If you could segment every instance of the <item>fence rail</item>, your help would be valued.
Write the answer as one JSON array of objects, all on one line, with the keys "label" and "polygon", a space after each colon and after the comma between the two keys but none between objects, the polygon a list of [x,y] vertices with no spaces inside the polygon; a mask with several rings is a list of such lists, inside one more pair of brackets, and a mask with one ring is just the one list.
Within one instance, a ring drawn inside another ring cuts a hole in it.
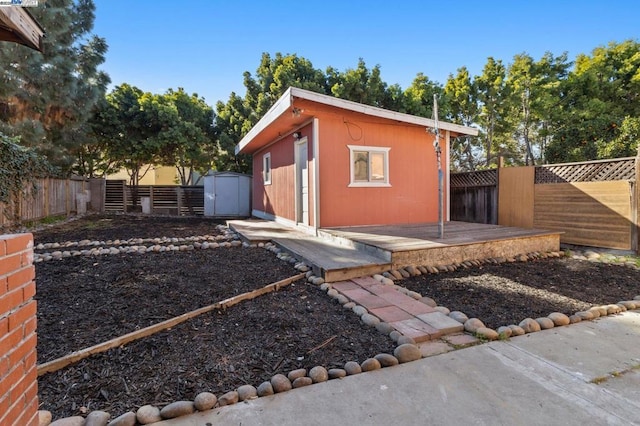
[{"label": "fence rail", "polygon": [[7,203],[0,203],[0,227],[14,226],[24,222],[40,220],[49,216],[66,215],[77,211],[76,200],[79,193],[86,194],[89,190],[89,179],[63,179],[43,178],[36,181],[33,187],[29,186],[25,188],[19,196],[14,198]]},{"label": "fence rail", "polygon": [[110,180],[106,182],[105,205],[105,210],[115,212],[127,212],[144,211],[143,206],[148,200],[150,213],[176,215],[204,215],[204,186],[148,185],[140,185],[134,186],[128,185],[122,180]]}]

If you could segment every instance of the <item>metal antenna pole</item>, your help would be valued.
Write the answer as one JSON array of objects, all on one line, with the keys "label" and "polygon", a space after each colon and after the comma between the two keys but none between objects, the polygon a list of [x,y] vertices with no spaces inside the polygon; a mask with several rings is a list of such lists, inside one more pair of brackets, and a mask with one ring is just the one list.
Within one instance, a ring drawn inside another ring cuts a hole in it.
[{"label": "metal antenna pole", "polygon": [[437,159],[438,177],[438,222],[439,238],[443,239],[444,237],[443,202],[444,201],[443,186],[443,174],[441,160],[441,153],[440,138],[438,126],[438,112],[437,95],[433,94],[434,102],[433,112],[435,125],[434,126],[435,139],[433,143]]}]

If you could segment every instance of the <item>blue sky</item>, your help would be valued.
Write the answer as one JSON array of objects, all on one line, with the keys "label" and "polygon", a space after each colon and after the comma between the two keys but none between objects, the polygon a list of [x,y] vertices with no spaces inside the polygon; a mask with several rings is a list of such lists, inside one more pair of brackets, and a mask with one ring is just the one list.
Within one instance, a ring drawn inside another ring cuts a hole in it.
[{"label": "blue sky", "polygon": [[190,0],[184,1],[154,0],[94,0],[96,5],[95,34],[106,38],[109,48],[103,68],[112,78],[112,87],[125,82],[154,93],[161,93],[170,88],[182,87],[189,93],[197,93],[213,106],[218,100],[226,101],[232,91],[244,95],[243,71],[255,72],[262,53],[295,53],[311,61],[314,67],[324,70],[329,65],[341,71],[357,66],[358,58],[363,58],[370,69],[379,63],[383,80],[389,84],[397,83],[406,89],[419,71],[444,85],[449,74],[466,65],[473,75],[480,74],[488,56],[510,63],[515,54],[526,52],[538,60],[547,50],[557,55],[567,51],[571,60],[578,54],[591,52],[595,47],[629,39],[640,40],[640,2],[636,0],[536,0],[434,1],[326,0],[319,2],[280,0]]}]

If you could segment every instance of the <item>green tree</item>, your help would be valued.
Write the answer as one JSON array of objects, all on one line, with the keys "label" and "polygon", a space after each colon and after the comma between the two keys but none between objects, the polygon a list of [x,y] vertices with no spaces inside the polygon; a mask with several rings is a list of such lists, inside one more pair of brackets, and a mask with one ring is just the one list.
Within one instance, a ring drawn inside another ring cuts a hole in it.
[{"label": "green tree", "polygon": [[410,114],[429,118],[433,117],[433,103],[434,95],[436,95],[440,101],[438,105],[440,116],[447,116],[448,107],[446,103],[446,98],[442,96],[444,91],[441,85],[431,80],[422,73],[418,73],[408,88],[404,91],[403,102],[403,112]]},{"label": "green tree", "polygon": [[512,124],[509,119],[511,104],[509,87],[506,82],[506,69],[501,60],[489,57],[483,69],[482,75],[474,77],[478,92],[478,99],[481,106],[478,121],[481,131],[479,137],[483,144],[486,156],[485,167],[497,164],[497,156],[503,155],[509,163],[520,156],[511,137]]},{"label": "green tree", "polygon": [[216,146],[214,142],[212,129],[213,121],[213,110],[204,100],[196,94],[189,95],[180,87],[177,91],[170,89],[162,97],[162,101],[170,108],[167,112],[168,126],[158,135],[161,139],[160,164],[168,166],[176,166],[182,185],[193,183],[193,173],[198,172],[200,176],[197,181],[213,167],[216,154]]},{"label": "green tree", "polygon": [[579,55],[576,60],[575,67],[563,84],[561,97],[558,107],[559,112],[555,117],[555,134],[547,150],[547,159],[554,162],[591,160],[619,150],[604,148],[618,139],[625,117],[640,117],[640,42],[628,40],[621,43],[612,42],[608,45],[595,48],[590,55]]},{"label": "green tree", "polygon": [[14,43],[0,42],[0,72],[3,77],[0,81],[0,130],[9,135],[21,135],[20,144],[34,148],[40,153],[46,155],[50,161],[68,171],[78,155],[75,151],[84,140],[90,129],[87,124],[93,113],[93,108],[104,95],[110,78],[97,68],[103,63],[107,47],[105,40],[92,34],[95,6],[92,0],[49,0],[40,7],[29,9],[47,33],[43,41],[43,54]]},{"label": "green tree", "polygon": [[360,58],[356,69],[348,69],[343,73],[337,73],[333,70],[332,79],[333,83],[330,88],[330,94],[336,97],[382,108],[386,108],[387,94],[387,85],[381,78],[380,66],[376,65],[372,70],[368,69],[364,60]]},{"label": "green tree", "polygon": [[[448,101],[449,113],[446,117],[446,119],[456,124],[467,126],[473,126],[477,122],[479,111],[477,88],[473,83],[466,67],[459,68],[455,76],[450,75],[444,88],[444,96]],[[451,159],[452,165],[455,170],[466,171],[472,171],[476,169],[482,158],[483,150],[477,138],[471,137],[466,135],[451,140]]]}]

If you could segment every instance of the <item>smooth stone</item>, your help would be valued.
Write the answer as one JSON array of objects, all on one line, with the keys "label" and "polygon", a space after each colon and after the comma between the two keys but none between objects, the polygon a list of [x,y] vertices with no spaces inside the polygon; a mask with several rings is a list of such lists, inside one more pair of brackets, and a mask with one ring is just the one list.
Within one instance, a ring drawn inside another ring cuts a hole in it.
[{"label": "smooth stone", "polygon": [[582,321],[582,318],[579,316],[575,314],[570,316],[569,315],[570,323],[573,324],[578,323]]},{"label": "smooth stone", "polygon": [[619,306],[620,312],[626,312],[628,310],[625,306],[621,304],[617,304],[618,308]]},{"label": "smooth stone", "polygon": [[50,426],[83,426],[84,424],[85,419],[83,417],[79,416],[71,416],[73,417],[68,417],[57,420],[51,423]]},{"label": "smooth stone", "polygon": [[446,307],[442,306],[436,306],[434,309],[439,312],[443,314],[444,315],[448,315],[450,314],[450,310]]},{"label": "smooth stone", "polygon": [[346,371],[347,375],[351,375],[360,374],[362,371],[361,365],[354,361],[348,361],[344,366],[344,370]]},{"label": "smooth stone", "polygon": [[424,274],[428,274],[429,272],[426,267],[419,265],[421,266],[417,266],[417,268],[424,276]]},{"label": "smooth stone", "polygon": [[475,334],[485,339],[490,340],[495,340],[499,338],[499,333],[496,331],[490,328],[486,327],[480,327],[476,330]]},{"label": "smooth stone", "polygon": [[383,275],[378,274],[374,274],[373,277],[376,280],[380,282],[382,282],[382,279],[385,278]]},{"label": "smooth stone", "polygon": [[316,277],[311,280],[311,283],[315,285],[320,285],[324,283],[326,281],[321,277]]},{"label": "smooth stone", "polygon": [[603,315],[598,307],[592,307],[587,310],[587,312],[590,312],[593,316],[594,319],[599,317]]},{"label": "smooth stone", "polygon": [[404,363],[420,359],[421,357],[421,352],[419,348],[414,344],[406,343],[407,344],[402,344],[395,348],[393,355],[398,359],[399,363]]},{"label": "smooth stone", "polygon": [[223,406],[236,404],[239,400],[239,395],[237,391],[231,391],[221,395],[219,399],[218,397],[218,402],[219,406]]},{"label": "smooth stone", "polygon": [[415,340],[411,337],[409,336],[401,335],[397,340],[398,345],[408,344],[412,344],[414,345],[416,344]]},{"label": "smooth stone", "polygon": [[390,278],[383,277],[383,279],[381,281],[382,284],[386,285],[391,286],[395,285],[393,281],[394,280],[388,279]]},{"label": "smooth stone", "polygon": [[541,328],[540,324],[533,319],[531,318],[526,318],[519,323],[519,326],[526,332],[524,333],[529,333],[536,332],[541,330]]},{"label": "smooth stone", "polygon": [[377,359],[373,358],[369,358],[365,360],[364,360],[361,365],[362,371],[365,372],[381,369],[382,367],[380,363]]},{"label": "smooth stone", "polygon": [[548,317],[551,321],[552,320],[555,326],[565,326],[569,324],[570,324],[570,320],[568,316],[562,313],[558,312],[554,312],[550,314],[549,313]]},{"label": "smooth stone", "polygon": [[176,401],[164,407],[160,411],[160,415],[165,419],[170,419],[194,413],[195,409],[194,403],[191,401]]},{"label": "smooth stone", "polygon": [[328,373],[325,367],[321,366],[314,366],[309,372],[309,378],[311,378],[314,383],[318,383],[327,381],[328,379]]},{"label": "smooth stone", "polygon": [[347,373],[346,370],[337,368],[333,368],[328,370],[328,376],[330,380],[332,379],[336,379],[346,377]]},{"label": "smooth stone", "polygon": [[348,303],[349,303],[349,299],[345,296],[341,294],[339,294],[336,298],[336,300],[339,304],[344,305]]},{"label": "smooth stone", "polygon": [[625,300],[627,301],[622,301],[618,302],[619,305],[623,305],[628,310],[632,310],[636,309],[638,305],[637,301],[629,300]]},{"label": "smooth stone", "polygon": [[370,326],[375,326],[380,323],[380,319],[375,316],[368,313],[366,313],[361,316],[362,321],[365,325]]},{"label": "smooth stone", "polygon": [[299,377],[294,380],[292,384],[292,388],[296,389],[302,387],[308,386],[313,384],[313,380],[309,377]]},{"label": "smooth stone", "polygon": [[415,266],[414,266],[411,265],[404,268],[406,272],[407,272],[412,276],[418,276],[422,274]]},{"label": "smooth stone", "polygon": [[367,309],[360,305],[357,305],[353,307],[352,310],[356,315],[361,316],[368,313]]},{"label": "smooth stone", "polygon": [[109,421],[108,426],[135,426],[136,422],[136,414],[133,412],[128,412],[121,415],[110,422]]},{"label": "smooth stone", "polygon": [[398,280],[402,280],[404,278],[402,274],[397,270],[391,270],[390,273],[394,278]]},{"label": "smooth stone", "polygon": [[332,288],[327,291],[327,295],[330,297],[335,298],[341,294],[336,290]]},{"label": "smooth stone", "polygon": [[342,305],[346,309],[352,310],[356,305],[355,302],[348,302]]},{"label": "smooth stone", "polygon": [[484,323],[480,320],[477,318],[472,318],[464,322],[464,327],[465,331],[472,333],[476,332],[478,328],[485,327]]},{"label": "smooth stone", "polygon": [[408,296],[413,298],[415,300],[421,300],[422,296],[420,293],[413,291],[409,291],[407,294]]},{"label": "smooth stone", "polygon": [[401,333],[396,330],[394,330],[389,333],[389,337],[395,342],[398,342],[398,339],[403,336]]},{"label": "smooth stone", "polygon": [[617,314],[621,312],[620,308],[616,305],[611,304],[606,306],[607,312],[608,315],[612,315]]},{"label": "smooth stone", "polygon": [[137,410],[136,415],[137,421],[142,424],[148,424],[161,421],[162,419],[160,413],[160,409],[154,406],[150,405],[144,405]]},{"label": "smooth stone", "polygon": [[374,356],[374,359],[378,360],[378,361],[382,367],[388,367],[396,365],[400,364],[399,363],[398,359],[394,356],[390,354],[382,353]]},{"label": "smooth stone", "polygon": [[274,392],[278,393],[287,391],[292,389],[292,385],[290,380],[282,374],[275,374],[271,379],[271,384],[273,388]]},{"label": "smooth stone", "polygon": [[97,410],[98,411],[93,411],[88,414],[85,419],[85,422],[83,426],[106,426],[111,416],[108,412]]},{"label": "smooth stone", "polygon": [[507,326],[511,329],[512,333],[511,335],[514,336],[520,336],[526,334],[525,330],[521,327],[517,325],[512,324],[512,325]]},{"label": "smooth stone", "polygon": [[217,402],[217,398],[215,394],[208,392],[201,392],[195,397],[194,402],[194,407],[199,411],[203,411],[211,409],[215,406]]},{"label": "smooth stone", "polygon": [[270,381],[266,381],[264,382],[258,386],[257,390],[258,396],[262,397],[265,396],[273,395],[275,393],[272,385]]},{"label": "smooth stone", "polygon": [[327,291],[331,289],[332,288],[330,284],[328,283],[322,283],[324,284],[320,285],[320,289],[323,291]]},{"label": "smooth stone", "polygon": [[300,377],[304,377],[308,374],[306,369],[297,369],[291,371],[287,374],[287,378],[291,381],[293,381],[298,378]]},{"label": "smooth stone", "polygon": [[385,322],[379,322],[379,323],[375,325],[376,330],[382,334],[387,335],[393,331],[394,331],[393,327],[389,324]]},{"label": "smooth stone", "polygon": [[549,318],[547,317],[539,317],[541,318],[536,318],[535,321],[539,324],[541,329],[544,330],[554,328],[555,326],[554,322]]},{"label": "smooth stone", "polygon": [[38,426],[48,426],[52,421],[52,414],[50,411],[44,410],[38,410],[37,414],[38,416]]},{"label": "smooth stone", "polygon": [[[597,317],[595,315],[593,312],[589,311],[578,311],[580,312],[576,312],[575,316],[579,317],[582,320],[591,320]],[[597,315],[599,316],[599,312]]]},{"label": "smooth stone", "polygon": [[460,311],[452,311],[447,315],[451,318],[462,324],[469,320],[468,316],[462,312]]},{"label": "smooth stone", "polygon": [[420,298],[420,301],[428,306],[435,308],[437,305],[437,304],[434,299],[431,298],[426,296],[424,296]]},{"label": "smooth stone", "polygon": [[244,385],[240,386],[237,390],[238,398],[239,401],[243,401],[252,399],[257,398],[258,394],[257,395],[257,390],[254,386],[250,385],[246,384],[248,385]]},{"label": "smooth stone", "polygon": [[513,330],[510,327],[506,326],[501,326],[496,330],[500,337],[503,338],[509,338],[513,334]]}]

